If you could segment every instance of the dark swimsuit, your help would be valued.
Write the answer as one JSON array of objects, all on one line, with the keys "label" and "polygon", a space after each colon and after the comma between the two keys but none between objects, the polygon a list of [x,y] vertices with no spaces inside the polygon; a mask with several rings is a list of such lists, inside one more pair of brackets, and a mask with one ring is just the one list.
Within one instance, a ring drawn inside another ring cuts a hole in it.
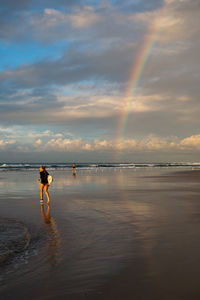
[{"label": "dark swimsuit", "polygon": [[49,173],[47,172],[42,171],[41,173],[40,171],[40,173],[41,184],[45,184],[44,185],[48,184],[48,177]]}]

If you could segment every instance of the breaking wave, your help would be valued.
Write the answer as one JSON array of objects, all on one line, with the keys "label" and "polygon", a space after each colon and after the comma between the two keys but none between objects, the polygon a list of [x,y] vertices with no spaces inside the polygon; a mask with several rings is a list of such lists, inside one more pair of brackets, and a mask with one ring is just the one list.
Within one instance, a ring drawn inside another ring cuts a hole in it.
[{"label": "breaking wave", "polygon": [[[120,169],[124,169],[145,168],[200,168],[200,162],[174,162],[172,163],[77,163],[76,165],[77,169],[97,169],[95,168],[101,169],[105,168]],[[38,170],[43,163],[0,163],[0,171],[25,170]],[[72,163],[47,163],[46,165],[45,163],[47,169],[54,170],[60,170],[71,169],[72,167]]]}]

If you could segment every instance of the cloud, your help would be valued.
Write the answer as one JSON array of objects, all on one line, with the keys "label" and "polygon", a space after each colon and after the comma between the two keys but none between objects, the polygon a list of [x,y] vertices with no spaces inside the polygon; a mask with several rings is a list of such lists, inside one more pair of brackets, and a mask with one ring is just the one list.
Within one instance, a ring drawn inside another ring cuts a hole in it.
[{"label": "cloud", "polygon": [[17,2],[14,0],[6,0],[8,1],[1,0],[0,3],[1,8],[0,15],[0,39],[7,42],[13,40],[16,42],[21,41],[29,41],[33,36],[29,34],[34,31],[31,22],[30,22],[33,17],[41,14],[41,11],[45,11],[45,9],[52,9],[56,7],[61,10],[66,9],[71,9],[74,7],[80,7],[82,1],[76,0],[68,0],[67,2],[63,0],[46,0],[42,1],[26,0],[18,0]]},{"label": "cloud", "polygon": [[184,147],[182,148],[196,149],[200,150],[200,134],[198,135],[193,135],[184,139],[180,142],[180,146]]},{"label": "cloud", "polygon": [[[8,70],[2,73],[0,77],[3,83],[9,82],[9,86],[11,86],[23,89],[49,86],[54,85],[67,85],[85,80],[105,80],[109,82],[125,83],[127,82],[131,66],[137,58],[137,53],[140,53],[141,34],[147,33],[147,29],[152,19],[159,18],[162,8],[146,13],[140,12],[132,12],[132,14],[123,13],[110,7],[112,14],[108,15],[103,11],[98,11],[97,8],[86,6],[80,10],[76,8],[70,14],[59,10],[46,8],[43,17],[36,15],[32,25],[37,29],[42,39],[49,35],[57,39],[62,32],[67,39],[70,33],[73,40],[69,49],[58,60],[44,60],[34,64],[29,64],[23,65],[14,70]],[[164,14],[162,13],[161,20],[156,26],[160,26],[162,19],[168,19],[164,23],[164,31],[158,44],[152,52],[151,63],[148,64],[148,68],[151,69],[151,78],[157,77],[156,85],[164,80],[166,87],[170,84],[173,86],[174,78],[174,73],[178,78],[177,70],[187,78],[187,74],[183,70],[183,61],[187,64],[193,43],[185,40],[182,35],[187,31],[182,29],[184,24],[188,28],[189,19],[186,11],[183,9],[185,2],[177,7],[171,7],[173,4],[168,5]],[[148,81],[148,87],[155,90],[155,83]],[[198,33],[198,23],[194,27],[193,32]],[[78,31],[75,33],[72,28],[73,22]],[[196,13],[193,19],[198,20],[199,15]],[[177,27],[180,27],[181,34],[177,32]],[[145,72],[144,76],[149,76],[149,72]],[[180,26],[176,25],[180,18]],[[198,55],[198,51],[196,51],[196,59]],[[60,35],[60,39],[65,38]],[[176,85],[178,90],[180,85]],[[91,35],[91,29],[94,34]],[[186,30],[190,33],[192,30]],[[164,38],[167,38],[164,44]],[[156,54],[159,50],[159,56]],[[166,42],[168,43],[166,50]],[[171,77],[171,81],[167,82]],[[169,34],[166,33],[170,30]]]},{"label": "cloud", "polygon": [[8,148],[9,148],[10,145],[12,145],[16,144],[16,141],[14,140],[6,140],[8,141],[0,139],[0,149],[3,150],[1,149],[6,150]]},{"label": "cloud", "polygon": [[35,142],[34,146],[35,148],[39,148],[42,144],[42,140],[40,139],[39,139]]},{"label": "cloud", "polygon": [[61,27],[62,26],[68,26],[72,28],[84,29],[92,26],[100,21],[101,19],[99,14],[95,12],[95,9],[91,6],[83,6],[85,7],[81,7],[74,9],[73,13],[69,13],[61,12],[60,10],[56,9],[48,8],[44,9],[42,17],[40,16],[35,16],[31,19],[31,23],[33,27],[38,28],[42,28],[43,31],[50,30],[54,30]]},{"label": "cloud", "polygon": [[[0,131],[0,137],[3,141],[7,139],[19,140],[19,146],[28,149],[25,140],[38,151],[44,148],[47,143],[51,141],[48,147],[62,151],[66,149],[80,149],[84,151],[115,151],[115,149],[159,151],[165,148],[183,150],[196,148],[198,129],[200,125],[199,115],[200,111],[199,96],[200,92],[199,77],[199,60],[200,46],[199,37],[200,13],[198,0],[166,1],[163,7],[163,1],[115,1],[115,5],[110,1],[103,2],[79,1],[45,1],[41,3],[33,1],[10,1],[2,1],[2,14],[0,36],[4,42],[13,43],[24,49],[28,40],[46,52],[46,59],[38,57],[36,62],[25,61],[17,67],[3,68],[0,74],[0,120],[2,126],[8,126]],[[110,142],[116,134],[119,119],[124,109],[124,103],[130,100],[129,116],[125,130],[123,145],[117,145]],[[145,59],[138,61],[146,44],[146,54],[150,54],[143,71],[137,81],[130,81],[134,66],[141,66]],[[47,45],[59,45],[60,52],[59,56],[48,55]],[[144,43],[151,40],[160,29],[161,33],[153,47]],[[127,87],[136,87],[133,94],[126,94]],[[177,136],[178,141],[168,140],[168,136]],[[147,139],[153,133],[157,138]],[[193,147],[191,138],[195,136]],[[70,134],[65,135],[64,130]]]},{"label": "cloud", "polygon": [[98,23],[101,19],[101,18],[94,10],[94,8],[88,6],[83,8],[85,9],[77,10],[74,15],[71,16],[71,19],[72,27],[79,28],[86,28]]},{"label": "cloud", "polygon": [[22,65],[15,69],[6,70],[0,73],[0,84],[4,91],[9,88],[10,92],[17,89],[25,90],[34,88],[41,89],[50,86],[68,86],[82,81],[97,80],[104,82],[111,82],[121,84],[128,76],[128,72],[130,64],[132,61],[132,52],[135,48],[135,45],[129,44],[125,44],[112,49],[105,49],[100,52],[90,49],[83,50],[73,49],[68,51],[60,58],[54,61],[48,60],[44,60],[37,63]]},{"label": "cloud", "polygon": [[43,138],[30,141],[22,142],[10,140],[0,140],[0,148],[2,160],[9,162],[9,157],[15,155],[15,158],[19,161],[33,161],[37,162],[42,160],[47,161],[62,161],[63,159],[67,160],[86,161],[107,161],[111,162],[116,161],[137,161],[142,159],[149,162],[160,159],[164,161],[188,161],[188,159],[192,161],[197,160],[200,153],[200,134],[191,136],[180,139],[175,136],[164,138],[154,135],[150,135],[143,138],[125,139],[121,142],[109,139],[90,139],[90,140],[77,137],[71,138],[65,138],[57,137],[46,140]]},{"label": "cloud", "polygon": [[[8,127],[12,124],[21,124],[20,128],[11,128],[9,132],[4,132],[4,136],[12,134],[14,139],[21,135],[22,131],[30,137],[40,138],[43,136],[50,136],[55,137],[55,131],[49,130],[49,126],[66,126],[65,131],[67,131],[69,136],[74,135],[87,135],[105,139],[107,135],[112,136],[117,134],[117,127],[123,111],[124,113],[124,101],[130,98],[129,117],[126,129],[124,133],[127,138],[143,136],[153,133],[163,136],[174,135],[182,136],[196,134],[196,128],[200,126],[199,115],[200,109],[198,99],[191,96],[182,94],[172,97],[166,94],[145,94],[139,93],[132,98],[124,96],[123,91],[118,90],[117,86],[104,84],[102,88],[90,85],[86,88],[71,85],[71,89],[74,95],[64,95],[65,91],[61,89],[49,94],[38,100],[38,96],[27,93],[19,99],[13,96],[11,101],[1,105],[0,118],[1,116],[1,124],[7,124]],[[35,132],[31,131],[31,126],[27,127],[28,123],[35,127]],[[41,125],[44,130],[40,130]]]},{"label": "cloud", "polygon": [[107,140],[97,140],[97,139],[90,143],[86,142],[81,139],[74,140],[64,139],[58,138],[60,139],[51,139],[47,144],[47,148],[49,146],[58,150],[75,151],[77,152],[82,151],[113,151],[111,152],[117,151],[134,152],[140,151],[149,152],[147,151],[159,153],[160,151],[166,153],[171,153],[179,151],[188,151],[189,148],[192,151],[200,150],[200,135],[194,135],[180,140],[176,137],[161,138],[153,135],[150,135],[143,139],[138,140],[134,139],[127,139],[122,142],[118,142]]},{"label": "cloud", "polygon": [[174,153],[188,151],[189,148],[192,152],[200,149],[200,135],[196,135],[185,138],[180,140],[176,137],[172,137],[162,138],[154,135],[150,135],[142,139],[126,139],[122,142],[113,140],[105,140],[95,139],[92,141],[83,140],[82,138],[73,139],[65,138],[60,137],[51,139],[45,144],[43,144],[41,139],[37,140],[34,145],[36,151],[45,151],[74,152],[78,153],[83,151],[90,152],[110,152],[114,153],[119,152],[134,153],[141,152],[168,153]]},{"label": "cloud", "polygon": [[74,151],[78,152],[84,149],[86,144],[84,143],[82,139],[77,139],[73,140],[67,139],[57,138],[59,139],[52,139],[49,141],[48,142],[44,148],[50,150],[50,149],[54,150],[69,151]]},{"label": "cloud", "polygon": [[33,132],[29,131],[28,136],[29,137],[33,138],[37,138],[39,137],[41,138],[48,137],[48,138],[53,136],[56,137],[54,136],[58,137],[62,137],[64,135],[61,133],[55,133],[49,130],[44,130],[46,131],[39,132],[31,131]]}]

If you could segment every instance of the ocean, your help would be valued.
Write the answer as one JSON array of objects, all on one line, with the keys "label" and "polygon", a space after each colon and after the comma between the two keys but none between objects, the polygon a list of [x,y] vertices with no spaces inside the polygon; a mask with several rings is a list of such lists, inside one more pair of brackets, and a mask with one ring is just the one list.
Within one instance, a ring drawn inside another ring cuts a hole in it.
[{"label": "ocean", "polygon": [[[87,170],[98,169],[124,169],[157,168],[177,168],[181,169],[186,168],[190,169],[193,168],[200,168],[200,162],[175,162],[145,163],[134,163],[127,162],[129,163],[77,163],[76,166],[77,169]],[[45,163],[47,164],[41,163],[2,163],[4,162],[0,163],[0,173],[1,171],[24,170],[35,170],[39,169],[41,165],[45,165],[47,170],[67,170],[72,168],[72,162],[70,163]]]}]

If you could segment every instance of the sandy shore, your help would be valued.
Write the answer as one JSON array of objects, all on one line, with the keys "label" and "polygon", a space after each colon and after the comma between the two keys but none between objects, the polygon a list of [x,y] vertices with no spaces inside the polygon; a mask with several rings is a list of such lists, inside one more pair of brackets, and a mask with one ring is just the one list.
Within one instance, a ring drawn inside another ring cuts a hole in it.
[{"label": "sandy shore", "polygon": [[78,299],[93,299],[98,300],[109,299],[137,299],[167,299],[173,300],[184,299],[200,299],[199,277],[200,269],[199,255],[200,251],[200,204],[199,200],[200,190],[200,170],[171,171],[167,170],[144,170],[140,171],[126,170],[111,170],[102,172],[91,172],[85,171],[79,172],[75,178],[69,173],[58,172],[54,174],[54,185],[50,190],[51,201],[50,206],[40,205],[39,200],[38,186],[33,180],[38,174],[22,172],[19,177],[13,172],[10,176],[8,173],[1,178],[1,190],[0,199],[1,217],[14,218],[24,222],[30,228],[34,228],[34,233],[24,259],[16,259],[8,267],[9,271],[4,267],[0,274],[1,282],[0,295],[2,300],[10,300],[16,297],[22,299]]}]

